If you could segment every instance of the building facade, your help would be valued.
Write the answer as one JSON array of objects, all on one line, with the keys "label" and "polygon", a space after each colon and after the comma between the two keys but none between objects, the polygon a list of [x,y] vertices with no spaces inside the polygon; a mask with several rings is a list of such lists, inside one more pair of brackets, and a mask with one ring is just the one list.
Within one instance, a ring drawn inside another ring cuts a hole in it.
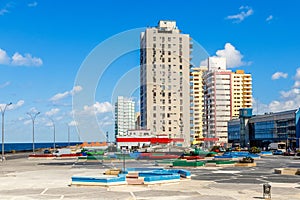
[{"label": "building facade", "polygon": [[143,148],[156,145],[170,145],[170,144],[174,145],[178,144],[182,144],[183,140],[184,139],[178,138],[170,138],[166,135],[153,135],[150,130],[128,130],[126,134],[125,135],[116,137],[117,147],[121,149],[135,150],[141,148]]},{"label": "building facade", "polygon": [[191,82],[191,129],[194,136],[193,141],[194,144],[205,140],[208,141],[212,141],[210,145],[214,145],[216,140],[218,144],[227,143],[228,139],[228,131],[227,122],[232,119],[239,117],[239,109],[244,108],[252,108],[252,81],[251,74],[247,74],[242,70],[238,70],[234,72],[226,68],[226,59],[219,57],[209,57],[207,60],[207,67],[196,68],[192,69],[190,78]]},{"label": "building facade", "polygon": [[116,137],[119,136],[126,135],[128,130],[133,129],[135,129],[135,123],[136,119],[135,114],[135,102],[128,98],[122,97],[124,96],[120,96],[117,98],[117,102],[115,104],[115,133]]},{"label": "building facade", "polygon": [[204,104],[204,100],[203,102],[204,97],[204,93],[203,76],[204,72],[207,71],[207,67],[201,67],[199,68],[193,68],[191,71],[190,81],[191,85],[191,135],[193,136],[192,141],[193,139],[193,144],[199,144],[201,139],[203,139],[203,122]]},{"label": "building facade", "polygon": [[163,134],[167,134],[169,138],[184,138],[184,146],[190,146],[190,87],[189,83],[190,67],[190,52],[192,48],[189,35],[181,33],[177,27],[175,21],[159,21],[158,26],[147,29],[141,33],[140,42],[140,90],[141,106],[140,104],[141,118],[141,129],[150,129],[152,133],[158,135]]},{"label": "building facade", "polygon": [[242,70],[236,70],[236,72],[232,72],[231,77],[231,114],[232,118],[239,118],[239,110],[242,108],[252,108],[252,79],[251,74],[247,74]]},{"label": "building facade", "polygon": [[204,114],[203,121],[204,119],[203,128],[203,133],[204,137],[209,138],[218,138],[220,143],[227,143],[227,123],[231,118],[231,71],[226,69],[226,58],[219,58],[213,57],[208,59],[208,70],[204,73],[203,77],[204,91]]},{"label": "building facade", "polygon": [[[299,135],[300,129],[297,129],[297,116],[299,116],[299,110],[291,110],[287,111],[273,113],[265,113],[264,115],[248,116],[240,116],[240,119],[234,119],[228,122],[228,138],[230,143],[240,143],[242,147],[254,146],[267,148],[269,144],[275,142],[286,142],[287,146],[292,148],[296,147],[299,148],[299,142],[300,138]],[[244,124],[241,122],[245,121],[245,118],[248,118],[248,122]],[[243,134],[244,136],[245,139],[243,139]]]}]

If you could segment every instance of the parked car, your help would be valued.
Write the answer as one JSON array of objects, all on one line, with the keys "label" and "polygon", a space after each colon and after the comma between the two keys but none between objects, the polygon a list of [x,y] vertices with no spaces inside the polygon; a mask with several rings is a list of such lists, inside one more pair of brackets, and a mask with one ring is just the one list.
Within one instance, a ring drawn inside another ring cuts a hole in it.
[{"label": "parked car", "polygon": [[44,154],[51,154],[51,151],[47,149],[45,149],[44,152]]},{"label": "parked car", "polygon": [[295,156],[296,153],[292,151],[287,151],[289,152],[284,152],[284,154],[282,155],[287,156]]},{"label": "parked car", "polygon": [[64,154],[71,154],[71,149],[64,148],[62,149],[57,149],[53,154],[53,155],[58,156],[60,156]]},{"label": "parked car", "polygon": [[273,150],[273,155],[283,155],[283,151],[281,150],[275,150],[274,152]]}]

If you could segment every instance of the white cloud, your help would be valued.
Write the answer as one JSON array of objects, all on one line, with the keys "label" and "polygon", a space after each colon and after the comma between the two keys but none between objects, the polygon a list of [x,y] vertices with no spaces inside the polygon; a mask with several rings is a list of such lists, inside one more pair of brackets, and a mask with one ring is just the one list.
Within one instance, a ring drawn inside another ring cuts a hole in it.
[{"label": "white cloud", "polygon": [[300,89],[296,88],[294,88],[288,91],[280,91],[281,97],[288,100],[296,98],[300,93]]},{"label": "white cloud", "polygon": [[297,68],[295,78],[296,80],[300,80],[300,68]]},{"label": "white cloud", "polygon": [[63,116],[59,116],[55,118],[55,120],[59,121],[63,119]]},{"label": "white cloud", "polygon": [[78,124],[78,122],[74,120],[70,122],[69,121],[68,126],[77,126]]},{"label": "white cloud", "polygon": [[267,22],[271,21],[273,19],[273,15],[269,15],[266,19]]},{"label": "white cloud", "polygon": [[99,126],[103,128],[103,127],[108,126],[110,126],[114,124],[114,118],[113,120],[112,116],[105,116],[98,120],[99,122]]},{"label": "white cloud", "polygon": [[216,53],[217,56],[220,57],[224,57],[226,58],[226,62],[227,68],[232,68],[247,65],[250,63],[246,63],[242,61],[243,55],[230,43],[226,43],[224,49],[222,50],[218,50]]},{"label": "white cloud", "polygon": [[7,54],[6,51],[0,48],[0,64],[9,64],[10,62],[10,58]]},{"label": "white cloud", "polygon": [[65,98],[69,96],[69,91],[67,91],[63,93],[59,93],[55,95],[51,98],[50,97],[50,101],[57,101]]},{"label": "white cloud", "polygon": [[300,68],[297,68],[296,71],[296,73],[294,77],[295,82],[293,88],[300,88]]},{"label": "white cloud", "polygon": [[73,95],[81,91],[82,89],[82,87],[80,86],[74,86],[72,90],[61,93],[55,94],[52,98],[51,96],[50,101],[54,101],[54,102],[68,97]]},{"label": "white cloud", "polygon": [[287,78],[288,76],[288,74],[286,73],[281,72],[277,72],[272,75],[272,80],[276,80],[280,78]]},{"label": "white cloud", "polygon": [[89,114],[99,114],[113,111],[113,105],[108,102],[104,102],[102,103],[96,102],[94,105],[90,106],[84,106],[84,111],[88,113]]},{"label": "white cloud", "polygon": [[47,121],[49,122],[46,122],[45,126],[49,127],[53,127],[53,122],[51,121]]},{"label": "white cloud", "polygon": [[231,20],[235,20],[232,22],[236,23],[239,23],[243,21],[246,18],[250,16],[254,13],[254,11],[251,7],[245,6],[241,6],[239,9],[241,12],[235,15],[231,15],[226,17],[226,19]]},{"label": "white cloud", "polygon": [[29,113],[38,113],[39,112],[35,107],[31,107],[33,108],[30,108]]},{"label": "white cloud", "polygon": [[10,82],[8,81],[0,85],[0,89],[4,88],[10,85]]},{"label": "white cloud", "polygon": [[24,55],[24,56],[20,54],[17,52],[13,55],[11,64],[13,65],[20,66],[37,66],[37,67],[42,65],[43,63],[43,62],[41,58],[33,57],[32,56],[32,55],[27,53],[27,54]]},{"label": "white cloud", "polygon": [[0,16],[2,16],[6,14],[7,13],[9,13],[9,10],[8,9],[12,7],[13,7],[13,3],[7,3],[4,7],[0,9]]},{"label": "white cloud", "polygon": [[253,102],[253,107],[256,112],[257,113],[262,114],[262,111],[267,112],[276,112],[296,109],[300,107],[300,68],[298,68],[294,77],[295,81],[294,85],[293,86],[290,90],[284,91],[279,91],[280,97],[279,99],[271,101],[269,104],[258,103],[257,100]]},{"label": "white cloud", "polygon": [[13,110],[18,108],[24,105],[25,101],[23,100],[19,100],[16,104],[12,104],[10,108],[13,109]]},{"label": "white cloud", "polygon": [[74,86],[72,90],[69,92],[73,95],[81,91],[82,89],[82,87],[80,86]]},{"label": "white cloud", "polygon": [[32,120],[30,119],[23,122],[25,123],[22,124],[27,125],[32,123]]},{"label": "white cloud", "polygon": [[297,82],[296,80],[293,87],[295,88],[299,88],[300,86],[300,81],[297,80]]},{"label": "white cloud", "polygon": [[[23,100],[19,100],[16,104],[12,104],[7,107],[7,110],[14,110],[24,105],[25,101]],[[0,107],[3,108],[7,105],[5,104],[0,104]]]},{"label": "white cloud", "polygon": [[49,117],[50,117],[56,114],[61,110],[57,108],[52,108],[51,110],[46,112],[45,115]]},{"label": "white cloud", "polygon": [[9,12],[6,8],[4,8],[0,10],[0,16],[1,16]]},{"label": "white cloud", "polygon": [[42,59],[37,57],[33,57],[31,54],[27,53],[23,55],[17,52],[10,58],[10,57],[5,50],[0,48],[0,64],[6,65],[21,66],[34,66],[38,67],[42,65],[43,63]]},{"label": "white cloud", "polygon": [[38,4],[36,1],[28,4],[26,5],[29,7],[36,7]]},{"label": "white cloud", "polygon": [[[252,63],[250,62],[246,62],[242,61],[242,60],[244,56],[230,43],[226,43],[223,50],[217,50],[216,54],[217,55],[212,57],[221,57],[226,58],[226,67],[228,68],[232,68],[249,65]],[[201,61],[200,66],[207,66],[207,59],[203,61]]]}]

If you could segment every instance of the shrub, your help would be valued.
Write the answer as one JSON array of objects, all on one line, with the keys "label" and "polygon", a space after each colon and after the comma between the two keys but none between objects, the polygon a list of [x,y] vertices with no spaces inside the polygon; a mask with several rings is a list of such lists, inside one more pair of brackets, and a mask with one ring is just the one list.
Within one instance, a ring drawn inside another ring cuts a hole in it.
[{"label": "shrub", "polygon": [[253,147],[248,151],[251,153],[259,153],[262,151],[257,147]]},{"label": "shrub", "polygon": [[243,163],[253,163],[254,161],[254,159],[250,157],[244,157],[243,159],[238,162]]}]

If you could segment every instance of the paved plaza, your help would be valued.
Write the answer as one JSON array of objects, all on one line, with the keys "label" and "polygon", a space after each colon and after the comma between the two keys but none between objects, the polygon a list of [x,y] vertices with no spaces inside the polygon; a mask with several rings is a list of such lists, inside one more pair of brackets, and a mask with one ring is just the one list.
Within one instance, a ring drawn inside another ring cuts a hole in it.
[{"label": "paved plaza", "polygon": [[[146,186],[113,186],[109,187],[89,186],[70,186],[72,175],[98,175],[103,173],[106,169],[114,167],[122,168],[123,162],[79,162],[75,159],[62,159],[48,160],[44,159],[30,160],[21,156],[8,157],[7,161],[0,163],[0,200],[9,200],[18,199],[22,200],[31,199],[108,199],[112,200],[117,199],[131,200],[135,199],[144,200],[152,199],[173,200],[181,199],[221,200],[262,199],[262,183],[270,183],[272,187],[272,200],[300,200],[300,176],[274,174],[274,168],[280,168],[287,167],[300,168],[300,159],[295,159],[291,157],[275,156],[264,157],[256,161],[257,167],[246,168],[236,167],[211,167],[189,168],[192,173],[192,180],[181,181],[180,183],[173,183],[160,185]],[[126,167],[155,167],[155,161],[126,161]]]}]

